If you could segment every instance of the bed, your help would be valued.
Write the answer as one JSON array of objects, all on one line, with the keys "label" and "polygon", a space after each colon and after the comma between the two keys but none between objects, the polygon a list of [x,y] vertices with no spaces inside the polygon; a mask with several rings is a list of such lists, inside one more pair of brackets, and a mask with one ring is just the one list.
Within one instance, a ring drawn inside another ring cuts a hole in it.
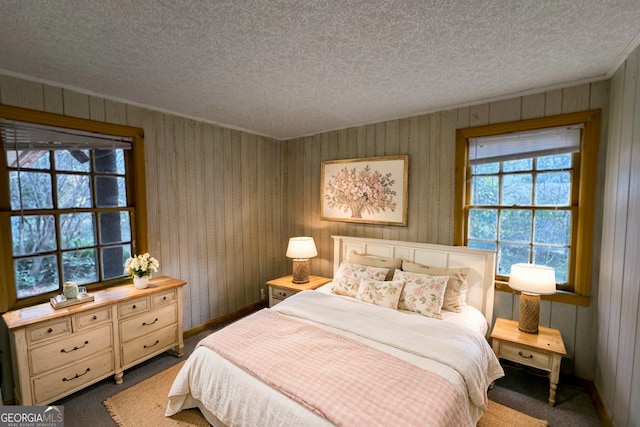
[{"label": "bed", "polygon": [[[173,383],[169,393],[166,415],[170,416],[184,409],[198,407],[211,424],[217,426],[271,426],[392,425],[474,426],[487,408],[487,387],[504,374],[487,341],[488,326],[492,323],[495,256],[493,252],[452,246],[332,235],[334,247],[334,277],[332,282],[314,291],[302,291],[271,308],[258,311],[204,338],[186,361]],[[461,281],[453,282],[456,272],[464,273]],[[399,263],[400,268],[384,268]]]}]

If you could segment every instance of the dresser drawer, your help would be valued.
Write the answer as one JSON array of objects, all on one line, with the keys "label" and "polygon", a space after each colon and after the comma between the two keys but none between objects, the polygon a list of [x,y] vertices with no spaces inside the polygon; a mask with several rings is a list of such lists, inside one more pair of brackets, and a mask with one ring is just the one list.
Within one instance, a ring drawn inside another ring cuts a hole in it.
[{"label": "dresser drawer", "polygon": [[118,317],[119,319],[130,316],[150,310],[150,301],[149,297],[132,300],[118,304]]},{"label": "dresser drawer", "polygon": [[53,401],[56,397],[65,395],[74,390],[82,388],[86,385],[110,374],[114,369],[114,359],[112,350],[95,356],[91,358],[80,361],[74,364],[40,377],[33,379],[33,390],[34,404],[39,404]]},{"label": "dresser drawer", "polygon": [[150,335],[146,335],[138,339],[125,343],[122,348],[122,364],[126,366],[146,356],[150,355],[174,345],[178,342],[177,329],[177,325],[173,325]]},{"label": "dresser drawer", "polygon": [[34,376],[39,374],[56,368],[70,365],[79,360],[90,356],[112,346],[112,329],[110,324],[107,324],[102,327],[83,333],[75,333],[70,336],[30,350],[29,352],[31,372]]},{"label": "dresser drawer", "polygon": [[152,295],[152,306],[155,308],[167,304],[172,303],[177,301],[176,290],[174,289],[169,291],[157,294],[158,295]]},{"label": "dresser drawer", "polygon": [[552,357],[549,353],[545,353],[529,349],[529,348],[519,346],[504,342],[502,342],[500,346],[500,357],[519,363],[526,363],[527,366],[535,367],[544,370],[551,371]]},{"label": "dresser drawer", "polygon": [[50,338],[59,337],[72,332],[71,320],[70,316],[65,318],[58,319],[40,323],[27,329],[26,331],[27,343],[36,343]]},{"label": "dresser drawer", "polygon": [[144,335],[148,336],[154,332],[169,325],[177,324],[177,304],[172,304],[143,314],[132,318],[120,321],[120,329],[121,341],[126,342]]},{"label": "dresser drawer", "polygon": [[111,307],[107,307],[96,310],[90,311],[85,313],[77,314],[75,317],[75,330],[80,330],[84,329],[107,322],[111,320]]}]

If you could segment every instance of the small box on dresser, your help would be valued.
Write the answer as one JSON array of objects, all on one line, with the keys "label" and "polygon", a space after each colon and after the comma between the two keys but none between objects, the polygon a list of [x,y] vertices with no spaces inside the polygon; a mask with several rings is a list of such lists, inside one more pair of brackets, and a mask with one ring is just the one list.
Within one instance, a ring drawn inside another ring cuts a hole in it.
[{"label": "small box on dresser", "polygon": [[115,383],[122,383],[124,370],[167,350],[173,350],[177,356],[182,356],[184,347],[182,334],[183,312],[182,288],[186,282],[164,276],[152,279],[148,288],[139,291],[132,285],[124,285],[93,292],[94,301],[56,310],[48,303],[33,306],[3,314],[3,318],[9,329],[14,377],[16,403],[23,405],[45,405],[114,374]]}]

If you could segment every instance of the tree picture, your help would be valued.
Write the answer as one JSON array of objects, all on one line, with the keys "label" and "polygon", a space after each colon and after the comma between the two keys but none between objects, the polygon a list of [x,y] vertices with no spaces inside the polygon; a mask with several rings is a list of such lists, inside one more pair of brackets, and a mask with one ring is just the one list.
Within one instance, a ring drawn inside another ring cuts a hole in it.
[{"label": "tree picture", "polygon": [[406,225],[407,168],[408,156],[328,161],[322,163],[322,219],[327,220],[354,222],[367,222],[394,225]]}]

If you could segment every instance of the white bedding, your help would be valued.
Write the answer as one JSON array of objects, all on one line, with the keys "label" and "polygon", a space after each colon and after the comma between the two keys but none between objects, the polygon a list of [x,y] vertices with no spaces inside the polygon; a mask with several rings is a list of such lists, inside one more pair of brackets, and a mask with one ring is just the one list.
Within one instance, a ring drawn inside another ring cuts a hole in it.
[{"label": "white bedding", "polygon": [[[458,392],[467,396],[469,416],[474,426],[486,407],[486,391],[491,382],[504,374],[483,334],[461,326],[438,320],[408,314],[324,293],[306,291],[289,298],[271,309],[339,334],[350,337],[442,376],[453,384]],[[330,425],[329,422],[250,375],[206,347],[198,347],[186,362],[176,379],[169,394],[169,401],[166,414],[171,415],[190,407],[198,406],[213,425],[271,426]],[[440,336],[435,344],[427,340]]]},{"label": "white bedding", "polygon": [[[441,311],[442,321],[459,325],[464,326],[480,333],[481,335],[486,336],[488,331],[488,323],[485,317],[477,308],[466,304],[461,307],[461,312],[453,312],[445,310]],[[337,297],[344,298],[351,298],[334,294],[331,290],[334,282],[330,282],[315,290],[318,292],[328,293]],[[399,310],[412,315],[421,316],[420,314],[404,310]]]}]

